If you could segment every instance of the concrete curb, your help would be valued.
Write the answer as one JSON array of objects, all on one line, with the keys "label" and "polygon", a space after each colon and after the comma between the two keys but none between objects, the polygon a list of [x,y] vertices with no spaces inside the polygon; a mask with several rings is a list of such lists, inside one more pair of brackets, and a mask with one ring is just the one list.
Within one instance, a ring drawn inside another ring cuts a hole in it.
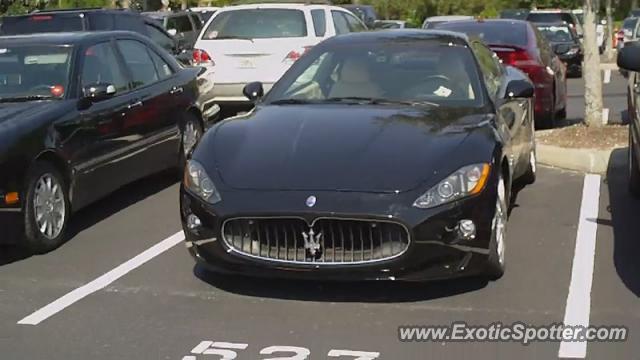
[{"label": "concrete curb", "polygon": [[545,145],[537,144],[537,159],[540,164],[576,171],[588,173],[606,174],[612,153],[616,149],[606,150],[584,149],[572,149],[549,145]]}]

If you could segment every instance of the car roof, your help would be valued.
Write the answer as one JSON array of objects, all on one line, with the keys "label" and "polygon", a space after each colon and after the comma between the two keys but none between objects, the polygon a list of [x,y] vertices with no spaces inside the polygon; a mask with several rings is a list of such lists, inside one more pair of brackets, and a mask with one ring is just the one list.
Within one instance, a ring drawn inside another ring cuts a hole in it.
[{"label": "car roof", "polygon": [[[484,24],[496,24],[511,23],[515,25],[526,25],[530,23],[524,20],[512,19],[501,19],[477,19],[461,20],[453,21],[450,23],[461,24],[469,24],[473,23]],[[446,22],[445,24],[439,24],[445,26],[446,26]]]},{"label": "car roof", "polygon": [[312,7],[316,7],[338,9],[344,10],[344,8],[331,5],[327,5],[310,3],[260,3],[242,4],[226,6],[218,10],[218,12],[223,12],[236,10],[251,9],[294,9],[303,10]]},{"label": "car roof", "polygon": [[382,41],[386,40],[403,39],[410,38],[416,40],[431,40],[435,39],[445,41],[459,40],[468,43],[470,38],[467,35],[462,33],[443,30],[404,29],[400,30],[389,30],[366,32],[357,32],[340,35],[324,41],[323,44],[327,45],[340,44],[365,43]]},{"label": "car roof", "polygon": [[430,21],[450,21],[463,20],[467,20],[474,19],[474,17],[473,16],[461,15],[448,15],[444,16],[435,16],[429,17],[425,20]]},{"label": "car roof", "polygon": [[24,15],[22,16],[31,16],[41,14],[71,13],[108,13],[123,14],[121,13],[137,14],[136,12],[126,9],[117,9],[95,8],[75,8],[70,9],[53,9],[39,10],[34,12],[30,14]]},{"label": "car roof", "polygon": [[4,36],[0,37],[0,43],[6,44],[9,43],[17,43],[23,45],[33,44],[52,45],[74,45],[89,42],[93,42],[111,38],[115,36],[126,36],[138,38],[144,38],[140,35],[129,31],[92,31],[90,32],[71,32],[49,33],[40,33]]}]

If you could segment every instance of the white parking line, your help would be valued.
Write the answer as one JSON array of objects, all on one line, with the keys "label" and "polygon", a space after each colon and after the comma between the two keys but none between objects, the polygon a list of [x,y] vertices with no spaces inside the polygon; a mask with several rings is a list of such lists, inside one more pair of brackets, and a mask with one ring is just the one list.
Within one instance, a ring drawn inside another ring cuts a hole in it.
[{"label": "white parking line", "polygon": [[610,109],[608,108],[603,108],[602,115],[602,123],[605,125],[607,125],[609,121]]},{"label": "white parking line", "polygon": [[184,240],[184,233],[181,231],[155,245],[115,268],[85,285],[70,292],[19,321],[17,324],[26,325],[37,325],[52,316],[85,297],[95,292],[104,288],[123,276],[178,244]]},{"label": "white parking line", "polygon": [[610,69],[606,69],[608,70],[604,70],[604,80],[603,78],[604,84],[609,84],[611,80],[611,77],[612,73]]},{"label": "white parking line", "polygon": [[[572,268],[572,272],[564,319],[564,324],[574,326],[588,326],[590,317],[591,293],[593,277],[596,244],[597,220],[599,212],[599,205],[601,176],[589,174],[585,176],[575,249]],[[587,341],[576,342],[562,341],[559,347],[559,358],[585,358],[587,350]]]}]

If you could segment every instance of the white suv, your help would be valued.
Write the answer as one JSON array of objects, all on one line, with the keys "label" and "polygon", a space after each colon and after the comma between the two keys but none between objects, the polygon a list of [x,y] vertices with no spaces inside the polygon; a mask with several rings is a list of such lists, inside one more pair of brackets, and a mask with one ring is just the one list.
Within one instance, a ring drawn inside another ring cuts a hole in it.
[{"label": "white suv", "polygon": [[220,9],[205,25],[196,42],[193,54],[193,64],[213,69],[215,76],[215,85],[213,91],[213,101],[219,104],[248,103],[242,92],[244,86],[251,81],[262,81],[266,93],[288,68],[310,48],[327,38],[340,34],[368,30],[363,22],[349,11],[342,8],[327,5],[266,3],[258,4],[231,6]]}]

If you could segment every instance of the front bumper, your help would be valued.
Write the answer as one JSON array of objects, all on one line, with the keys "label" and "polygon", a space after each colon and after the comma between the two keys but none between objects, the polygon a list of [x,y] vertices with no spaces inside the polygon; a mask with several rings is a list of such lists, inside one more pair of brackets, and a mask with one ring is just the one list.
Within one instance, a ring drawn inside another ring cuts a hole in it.
[{"label": "front bumper", "polygon": [[[212,94],[212,101],[218,104],[226,105],[229,104],[249,104],[250,100],[243,95],[243,90],[247,83],[224,83],[216,82],[211,92]],[[263,83],[263,86],[265,94],[271,89],[274,83]]]},{"label": "front bumper", "polygon": [[[434,209],[425,210],[397,204],[406,204],[405,200],[414,196],[361,194],[355,193],[319,193],[317,209],[312,212],[303,204],[308,192],[266,193],[262,192],[223,193],[223,202],[214,207],[204,203],[182,188],[180,197],[182,222],[189,251],[199,264],[212,271],[260,277],[349,281],[372,280],[390,280],[419,281],[444,279],[475,275],[484,273],[488,256],[492,221],[495,210],[495,187],[490,184],[481,195]],[[239,217],[261,217],[265,216],[282,216],[303,217],[311,221],[319,217],[382,220],[389,220],[402,224],[409,230],[411,239],[407,250],[397,257],[363,264],[306,264],[279,262],[247,256],[230,247],[221,237],[221,224],[227,219]],[[472,219],[477,226],[477,237],[473,240],[461,240],[456,233],[450,230],[462,219]],[[195,214],[201,221],[202,225],[194,231],[187,227],[187,216]],[[275,212],[262,204],[275,204],[286,211]],[[336,212],[326,204],[340,204],[341,212]],[[389,200],[395,196],[399,202],[390,206]]]},{"label": "front bumper", "polygon": [[10,244],[15,243],[19,240],[22,235],[23,223],[23,215],[21,209],[15,208],[0,208],[0,244]]}]

